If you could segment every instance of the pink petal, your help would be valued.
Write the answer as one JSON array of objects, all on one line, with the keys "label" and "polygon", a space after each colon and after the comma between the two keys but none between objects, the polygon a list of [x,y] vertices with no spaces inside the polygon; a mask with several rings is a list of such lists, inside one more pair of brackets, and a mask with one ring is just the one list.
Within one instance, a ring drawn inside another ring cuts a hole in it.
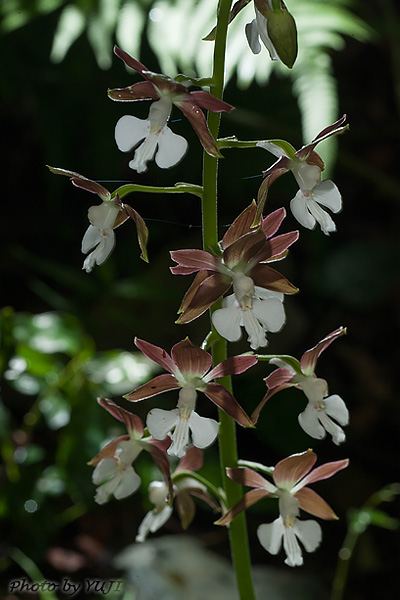
[{"label": "pink petal", "polygon": [[255,285],[273,291],[289,294],[297,293],[298,289],[287,279],[279,272],[265,264],[258,264],[250,270],[250,275],[253,280]]},{"label": "pink petal", "polygon": [[108,444],[104,447],[102,449],[89,463],[90,465],[95,466],[103,459],[106,458],[112,459],[117,462],[114,458],[116,448],[119,442],[124,441],[128,441],[131,439],[129,435],[125,434],[113,440]]},{"label": "pink petal", "polygon": [[[230,288],[231,282],[226,283],[223,277],[218,273],[211,273],[210,276],[208,271],[201,271],[197,274],[198,276],[202,273],[206,273],[205,277],[198,285],[193,295],[189,296],[185,296],[181,309],[185,305],[185,307],[178,321],[180,324],[189,322],[201,315]],[[190,302],[187,301],[190,296]],[[192,287],[187,291],[190,292]]]},{"label": "pink petal", "polygon": [[181,388],[175,376],[171,374],[163,374],[155,378],[124,396],[127,400],[135,402],[154,396],[166,391]]},{"label": "pink petal", "polygon": [[113,417],[122,422],[126,425],[128,431],[133,432],[136,439],[140,439],[143,435],[144,429],[142,421],[139,417],[120,407],[116,403],[109,399],[100,397],[98,400],[99,405],[109,412]]},{"label": "pink petal", "polygon": [[224,251],[223,255],[225,264],[231,267],[241,263],[245,264],[255,257],[259,251],[263,248],[266,240],[264,232],[260,229],[259,229],[244,235],[228,246]]},{"label": "pink petal", "polygon": [[212,362],[212,358],[210,354],[194,344],[187,338],[173,346],[171,353],[172,358],[182,374],[185,375],[192,376],[192,375],[201,377],[211,368]]},{"label": "pink petal", "polygon": [[[171,477],[171,470],[170,463],[165,451],[160,449],[159,444],[154,443],[150,444],[150,443],[143,447],[150,453],[155,463],[163,475],[165,481],[168,487],[169,491],[167,500],[170,505],[172,503],[173,495],[173,485]],[[168,446],[171,440],[168,437]]]},{"label": "pink petal", "polygon": [[299,231],[294,231],[288,233],[273,237],[266,242],[264,246],[258,253],[254,258],[257,262],[268,262],[274,260],[282,254],[284,254],[291,245],[296,242],[299,236]]},{"label": "pink petal", "polygon": [[59,168],[48,166],[48,167],[53,174],[57,174],[62,175],[69,177],[74,185],[81,188],[93,193],[97,194],[102,200],[106,201],[110,199],[111,193],[104,187],[96,182],[85,177],[75,172]]},{"label": "pink petal", "polygon": [[253,425],[251,420],[247,414],[228,390],[220,384],[214,383],[208,383],[204,389],[202,389],[203,393],[215,404],[235,420],[239,425],[246,427],[252,427]]},{"label": "pink petal", "polygon": [[134,341],[136,346],[149,358],[171,373],[174,373],[177,369],[175,364],[172,359],[167,352],[163,349],[150,343],[140,339],[136,337]]},{"label": "pink petal", "polygon": [[347,333],[347,328],[341,327],[328,335],[319,342],[312,348],[304,353],[300,360],[301,369],[304,375],[312,375],[314,372],[316,363],[319,356],[329,345],[339,337]]},{"label": "pink petal", "polygon": [[220,259],[216,258],[206,251],[195,249],[191,249],[189,250],[179,250],[170,252],[171,258],[181,266],[191,268],[193,272],[203,269],[213,271],[217,271],[221,263]]},{"label": "pink petal", "polygon": [[312,450],[308,450],[302,453],[293,455],[279,462],[275,467],[273,474],[274,481],[277,487],[282,487],[290,489],[309,472],[315,463],[317,458],[316,454]]},{"label": "pink petal", "polygon": [[222,112],[231,112],[234,108],[233,106],[213,96],[209,93],[205,91],[191,91],[190,96],[191,100],[200,107],[215,113]]},{"label": "pink petal", "polygon": [[209,372],[204,379],[204,381],[208,381],[229,375],[239,374],[242,373],[258,362],[257,356],[247,355],[249,356],[239,356],[231,357],[225,360],[220,363]]},{"label": "pink petal", "polygon": [[227,474],[232,480],[241,485],[256,488],[267,490],[268,494],[273,494],[277,492],[276,486],[273,485],[261,475],[255,471],[249,468],[245,467],[245,468],[227,468]]},{"label": "pink petal", "polygon": [[299,503],[299,507],[303,510],[317,517],[328,520],[338,518],[329,505],[315,492],[311,489],[307,487],[299,490],[295,495]]},{"label": "pink petal", "polygon": [[[278,392],[292,386],[296,384],[287,382],[272,388],[268,389],[267,393],[259,404],[253,412],[251,416],[252,421],[254,425],[257,423],[261,411],[264,406],[269,399]],[[294,375],[291,373],[291,378]]]},{"label": "pink petal", "polygon": [[311,483],[329,478],[339,471],[347,467],[349,463],[348,458],[343,460],[330,462],[320,466],[315,469],[300,482],[302,487]]}]

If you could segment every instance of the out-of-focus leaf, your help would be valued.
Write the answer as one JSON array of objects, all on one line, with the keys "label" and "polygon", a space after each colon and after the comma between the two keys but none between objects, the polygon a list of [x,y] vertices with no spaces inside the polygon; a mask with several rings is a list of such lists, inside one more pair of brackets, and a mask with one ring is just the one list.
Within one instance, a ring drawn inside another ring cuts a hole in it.
[{"label": "out-of-focus leaf", "polygon": [[57,496],[62,494],[65,490],[64,471],[56,466],[52,465],[44,470],[42,476],[38,479],[36,483],[36,487],[37,491],[43,494],[53,496]]},{"label": "out-of-focus leaf", "polygon": [[99,353],[92,359],[85,363],[85,371],[90,381],[96,384],[103,390],[103,394],[122,395],[139,385],[149,378],[158,368],[155,364],[140,353],[131,353],[115,350]]},{"label": "out-of-focus leaf", "polygon": [[74,5],[67,5],[62,12],[55,32],[50,56],[51,60],[57,63],[62,61],[65,57],[72,44],[78,39],[85,29],[86,23],[85,15],[79,7]]},{"label": "out-of-focus leaf", "polygon": [[73,356],[77,354],[81,348],[84,342],[84,337],[79,325],[78,320],[71,315],[61,315],[57,313],[49,312],[31,316],[32,315],[21,314],[16,316],[16,323],[14,331],[15,338],[20,342],[26,344],[39,352],[48,354],[60,352]]},{"label": "out-of-focus leaf", "polygon": [[15,449],[14,454],[14,459],[17,464],[32,465],[41,462],[45,456],[45,452],[44,448],[36,444],[27,444],[29,445],[19,447]]},{"label": "out-of-focus leaf", "polygon": [[39,408],[42,413],[49,428],[55,430],[59,429],[69,423],[71,410],[70,406],[61,393],[50,388],[41,397],[39,401]]}]

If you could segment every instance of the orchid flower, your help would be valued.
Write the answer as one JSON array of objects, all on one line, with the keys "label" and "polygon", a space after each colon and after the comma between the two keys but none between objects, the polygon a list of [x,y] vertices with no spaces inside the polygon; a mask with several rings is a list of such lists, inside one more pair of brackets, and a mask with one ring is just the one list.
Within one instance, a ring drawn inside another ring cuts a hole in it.
[{"label": "orchid flower", "polygon": [[233,286],[233,295],[223,300],[223,308],[216,310],[212,316],[213,324],[220,335],[231,341],[237,341],[241,336],[241,325],[246,329],[252,349],[267,345],[266,331],[278,332],[286,321],[283,306],[283,294],[292,294],[298,290],[283,276],[265,263],[282,259],[286,254],[288,247],[298,239],[298,232],[293,232],[273,237],[286,214],[284,209],[280,209],[262,219],[259,226],[252,226],[258,210],[255,201],[243,211],[227,231],[222,241],[222,252],[220,256],[214,256],[208,252],[194,249],[173,251],[170,257],[179,264],[170,270],[175,274],[191,274],[197,271],[197,275],[185,296],[179,310],[180,314],[177,323],[187,323],[198,317]]},{"label": "orchid flower", "polygon": [[[297,31],[295,22],[282,0],[254,0],[254,5],[256,18],[252,22],[247,24],[245,30],[247,40],[250,48],[254,54],[259,54],[261,50],[260,38],[269,53],[271,60],[275,61],[279,60],[288,67],[292,68],[297,56]],[[244,7],[249,4],[251,0],[237,0],[231,10],[229,18],[229,25]],[[208,41],[215,40],[216,27],[203,39]]]},{"label": "orchid flower", "polygon": [[152,100],[156,101],[150,106],[149,119],[143,120],[130,115],[123,116],[117,123],[115,131],[115,137],[118,148],[125,153],[137,147],[134,158],[128,165],[139,173],[147,171],[147,162],[155,157],[156,164],[161,168],[169,168],[177,164],[185,155],[187,148],[187,142],[183,137],[173,133],[167,125],[173,105],[177,106],[188,119],[196,132],[206,152],[215,157],[221,156],[216,143],[208,128],[202,108],[215,112],[231,111],[234,107],[204,91],[193,91],[189,92],[186,85],[163,75],[151,72],[141,63],[115,45],[114,52],[128,66],[140,74],[146,80],[124,88],[109,89],[108,96],[115,101],[129,102],[141,100]]},{"label": "orchid flower", "polygon": [[195,410],[198,391],[202,392],[213,402],[244,427],[253,426],[248,416],[228,390],[220,384],[211,381],[226,375],[239,374],[245,371],[257,362],[257,358],[253,356],[239,356],[228,358],[211,370],[212,358],[209,353],[196,346],[187,338],[172,347],[171,356],[163,349],[148,342],[135,338],[135,344],[144,354],[169,372],[153,379],[125,396],[128,401],[139,401],[173,389],[179,389],[178,406],[172,410],[152,409],[148,414],[146,423],[150,433],[155,439],[162,440],[173,430],[171,446],[167,450],[168,454],[183,457],[189,442],[189,429],[191,433],[193,445],[199,448],[206,448],[214,442],[218,434],[219,425],[215,420],[199,416]]},{"label": "orchid flower", "polygon": [[122,499],[132,494],[139,488],[141,480],[132,465],[143,449],[149,452],[164,476],[168,499],[172,499],[172,484],[169,463],[165,451],[171,440],[161,443],[149,437],[143,439],[144,429],[140,418],[121,408],[110,399],[100,398],[98,403],[120,421],[124,422],[128,431],[128,435],[122,435],[105,446],[96,457],[91,460],[89,464],[95,466],[92,476],[93,483],[99,486],[96,491],[95,500],[99,505],[107,502],[111,494],[117,499]]},{"label": "orchid flower", "polygon": [[343,133],[349,126],[342,126],[346,119],[346,115],[319,133],[315,139],[309,144],[297,151],[287,142],[283,140],[259,141],[256,146],[266,149],[279,159],[270,168],[263,172],[264,178],[259,191],[259,202],[265,202],[269,187],[277,178],[288,171],[292,172],[299,186],[299,190],[291,201],[290,205],[292,213],[299,223],[306,228],[313,229],[318,222],[324,234],[328,235],[336,230],[335,224],[331,217],[321,206],[328,208],[334,213],[340,212],[342,208],[341,194],[335,184],[330,180],[321,181],[321,173],[325,166],[321,158],[314,150],[315,146],[322,141],[332,136]]},{"label": "orchid flower", "polygon": [[327,520],[338,518],[328,504],[317,494],[313,490],[306,486],[311,483],[329,478],[339,471],[347,467],[349,460],[343,460],[327,463],[311,471],[317,459],[316,455],[311,449],[305,452],[289,456],[278,463],[272,471],[273,484],[251,468],[226,469],[228,476],[240,485],[245,485],[254,489],[245,494],[241,500],[220,519],[215,523],[219,525],[227,525],[242,511],[251,506],[263,498],[272,497],[278,498],[280,516],[272,523],[260,525],[257,530],[257,536],[262,546],[272,554],[277,554],[280,550],[282,543],[287,557],[284,562],[291,567],[303,565],[303,559],[299,540],[307,552],[313,552],[320,545],[322,537],[321,526],[314,520],[308,520],[304,521],[299,519],[300,509],[320,518]]},{"label": "orchid flower", "polygon": [[88,216],[90,224],[84,235],[81,248],[83,253],[88,255],[84,261],[83,268],[88,273],[92,271],[95,265],[102,265],[111,253],[115,246],[115,238],[114,229],[123,224],[127,219],[132,218],[136,225],[139,245],[142,251],[141,258],[148,262],[146,246],[148,237],[148,229],[143,219],[131,206],[122,203],[117,194],[113,196],[104,186],[77,173],[59,168],[49,167],[52,173],[67,176],[75,186],[97,194],[102,201],[100,205],[91,206],[88,210]]},{"label": "orchid flower", "polygon": [[322,439],[329,433],[332,437],[333,442],[338,445],[345,441],[345,435],[343,430],[337,423],[344,426],[349,423],[349,412],[343,400],[337,395],[328,396],[328,385],[326,380],[317,378],[314,373],[317,360],[320,354],[335,340],[346,333],[346,329],[341,327],[328,335],[313,348],[305,352],[299,361],[289,355],[271,359],[270,362],[280,367],[264,379],[269,390],[252,415],[253,423],[257,422],[261,410],[264,405],[274,394],[283,389],[293,386],[302,389],[308,400],[306,408],[298,417],[299,423],[303,430],[313,438]]},{"label": "orchid flower", "polygon": [[[187,450],[186,454],[180,461],[176,469],[172,474],[172,479],[174,483],[174,503],[180,519],[183,529],[187,529],[195,515],[195,505],[191,496],[197,497],[208,503],[214,510],[218,509],[218,505],[208,493],[206,486],[190,476],[181,478],[174,480],[176,476],[184,471],[195,471],[201,468],[203,461],[203,451],[191,445]],[[168,488],[164,481],[152,481],[149,486],[149,497],[152,504],[154,504],[154,508],[146,514],[139,527],[135,542],[144,542],[149,532],[154,533],[160,529],[169,519],[173,512],[173,507],[167,502],[168,498]]]}]

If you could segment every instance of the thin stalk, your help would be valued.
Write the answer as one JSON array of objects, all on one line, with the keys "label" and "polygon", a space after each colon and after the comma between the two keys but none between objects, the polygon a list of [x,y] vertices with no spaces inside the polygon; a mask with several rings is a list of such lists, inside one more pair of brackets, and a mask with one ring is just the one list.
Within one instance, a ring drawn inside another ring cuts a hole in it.
[{"label": "thin stalk", "polygon": [[[245,516],[243,511],[230,524],[229,535],[232,558],[235,571],[240,600],[255,600],[255,596],[252,579],[250,554]],[[203,192],[202,207],[203,229],[203,248],[208,251],[217,249],[218,237],[217,191],[218,171],[218,159],[204,153],[203,170]],[[236,467],[238,459],[235,421],[220,409],[219,449],[223,484],[226,496],[227,509],[231,507],[242,497],[242,488],[226,476],[226,467]],[[212,94],[221,100],[223,95],[227,28],[232,0],[220,0],[218,7],[218,18],[215,41],[212,79],[213,83]],[[214,364],[219,363],[227,357],[227,349],[225,340],[219,339],[213,344],[212,349]],[[220,113],[209,113],[208,124],[211,134],[217,140],[220,122]],[[231,380],[229,376],[217,380],[232,392]],[[210,314],[220,306],[220,302],[216,302],[210,309]]]}]

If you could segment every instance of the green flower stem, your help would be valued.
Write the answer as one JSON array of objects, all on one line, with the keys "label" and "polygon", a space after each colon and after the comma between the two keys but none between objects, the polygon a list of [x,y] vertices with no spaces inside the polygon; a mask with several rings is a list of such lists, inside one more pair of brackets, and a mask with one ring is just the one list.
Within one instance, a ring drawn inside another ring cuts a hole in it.
[{"label": "green flower stem", "polygon": [[176,483],[183,479],[189,478],[194,479],[207,488],[209,492],[215,496],[223,506],[226,502],[225,495],[222,490],[213,485],[210,481],[200,475],[196,472],[192,471],[180,471],[177,473],[172,475],[172,479],[174,483]]},{"label": "green flower stem", "polygon": [[175,186],[167,187],[150,186],[134,184],[128,184],[120,187],[112,193],[112,199],[118,194],[119,198],[122,198],[131,193],[134,192],[155,193],[160,194],[164,193],[168,194],[181,193],[189,193],[197,196],[202,197],[203,191],[202,187],[194,184],[180,183],[176,183]]},{"label": "green flower stem", "polygon": [[233,136],[234,137],[222,138],[218,139],[217,142],[218,148],[222,149],[223,148],[256,148],[258,143],[266,140],[248,140],[250,141],[243,140],[239,140]]},{"label": "green flower stem", "polygon": [[[255,600],[251,569],[251,563],[245,516],[243,511],[230,523],[229,534],[232,557],[235,571],[240,600]],[[208,251],[216,251],[218,246],[217,191],[218,159],[204,153],[203,172],[203,196],[202,205],[203,227],[203,248]],[[236,467],[238,459],[235,422],[224,411],[220,410],[219,415],[220,420],[219,439],[220,457],[223,485],[226,496],[227,508],[231,508],[243,496],[242,487],[227,477],[226,472],[227,467]],[[232,0],[220,0],[218,7],[218,21],[216,31],[212,78],[214,85],[211,91],[215,97],[222,99],[224,84],[224,77],[226,42],[227,29]],[[227,358],[227,349],[225,340],[220,339],[213,344],[212,350],[214,365]],[[217,140],[220,121],[220,113],[209,113],[208,124],[211,134]],[[232,386],[230,377],[225,377],[217,380],[230,391]],[[219,301],[211,307],[210,314],[221,305]]]}]

